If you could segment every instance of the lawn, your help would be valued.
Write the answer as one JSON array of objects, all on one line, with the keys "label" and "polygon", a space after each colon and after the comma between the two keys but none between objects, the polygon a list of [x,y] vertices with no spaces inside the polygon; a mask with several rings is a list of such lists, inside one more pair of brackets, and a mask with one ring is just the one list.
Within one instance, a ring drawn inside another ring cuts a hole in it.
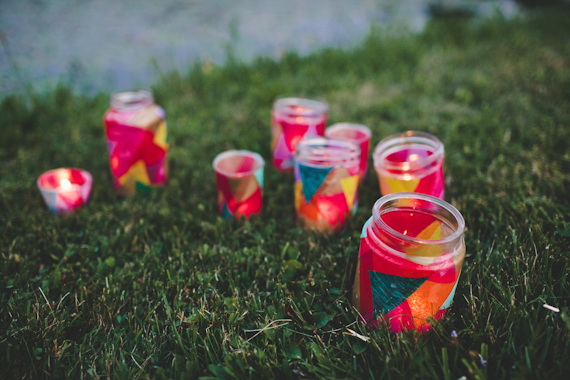
[{"label": "lawn", "polygon": [[[567,9],[532,12],[528,17],[506,20],[499,16],[484,22],[450,18],[431,21],[422,35],[411,35],[401,30],[372,29],[366,40],[350,50],[326,49],[304,56],[286,52],[279,61],[262,57],[245,64],[235,59],[230,47],[224,66],[193,65],[185,72],[166,72],[152,88],[157,103],[165,107],[170,135],[171,182],[165,189],[125,198],[114,195],[102,122],[110,94],[79,95],[62,85],[42,94],[32,91],[0,99],[0,377],[9,379],[32,378],[281,378],[472,379],[495,378],[562,378],[570,372],[570,88],[570,16]],[[270,109],[275,98],[283,93],[322,97],[330,103],[330,122],[354,121],[371,127],[373,145],[389,134],[412,129],[433,133],[445,144],[446,200],[456,206],[466,219],[466,257],[451,311],[427,335],[412,331],[397,335],[383,328],[371,332],[359,321],[350,303],[360,231],[380,193],[376,175],[371,171],[359,191],[359,211],[340,232],[328,237],[300,229],[294,218],[293,177],[266,165],[263,211],[247,221],[231,221],[219,218],[212,161],[217,153],[233,148],[256,150],[270,163]],[[37,176],[50,168],[76,166],[92,172],[94,185],[90,203],[75,213],[53,217],[45,206],[36,185]],[[559,313],[545,308],[545,303],[559,309]]]}]

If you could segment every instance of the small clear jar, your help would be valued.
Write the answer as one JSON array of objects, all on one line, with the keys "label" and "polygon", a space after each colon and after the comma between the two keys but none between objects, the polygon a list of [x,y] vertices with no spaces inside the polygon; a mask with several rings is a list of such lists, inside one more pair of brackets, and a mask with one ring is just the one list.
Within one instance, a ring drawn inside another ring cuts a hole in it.
[{"label": "small clear jar", "polygon": [[358,200],[357,192],[360,168],[360,148],[351,142],[319,138],[312,138],[299,141],[295,155],[295,207],[298,218],[305,227],[322,232],[330,232],[340,229],[344,224],[347,218],[356,211]]},{"label": "small clear jar", "polygon": [[325,137],[332,139],[351,141],[360,147],[361,151],[360,173],[360,177],[359,181],[362,182],[365,177],[367,172],[370,141],[372,134],[369,128],[365,125],[353,123],[343,123],[337,123],[328,127],[325,131]]},{"label": "small clear jar", "polygon": [[437,320],[449,309],[454,296],[465,255],[465,245],[463,237],[465,222],[460,212],[449,203],[432,196],[415,193],[394,193],[381,198],[374,204],[371,217],[365,224],[362,231],[354,285],[352,302],[369,326],[376,327],[380,324],[386,324],[393,332],[401,332],[414,329],[426,331],[431,328],[430,321]]},{"label": "small clear jar", "polygon": [[242,215],[248,218],[252,215],[260,212],[262,208],[262,198],[264,179],[263,173],[265,163],[262,157],[257,153],[246,150],[230,150],[219,154],[215,158],[213,162],[213,166],[215,173],[218,196],[219,213],[222,217],[229,218],[235,218],[239,220]]},{"label": "small clear jar", "polygon": [[104,116],[104,124],[109,154],[110,163],[115,189],[120,194],[132,194],[136,192],[146,192],[153,186],[162,186],[166,184],[168,176],[167,154],[169,149],[167,128],[164,109],[155,104],[152,94],[147,90],[114,93],[111,98],[111,106]]},{"label": "small clear jar", "polygon": [[396,134],[386,137],[377,145],[373,154],[374,166],[378,176],[381,194],[385,195],[400,192],[415,192],[434,196],[443,199],[445,194],[443,169],[444,157],[444,146],[438,138],[428,133],[415,131],[408,131],[401,134]]},{"label": "small clear jar", "polygon": [[294,154],[296,146],[301,139],[306,138],[324,136],[324,132],[327,119],[329,107],[325,100],[310,99],[295,97],[280,97],[274,103],[272,113],[272,139],[271,146],[273,154],[273,162],[276,168],[281,171],[289,171],[293,169],[294,163]]}]

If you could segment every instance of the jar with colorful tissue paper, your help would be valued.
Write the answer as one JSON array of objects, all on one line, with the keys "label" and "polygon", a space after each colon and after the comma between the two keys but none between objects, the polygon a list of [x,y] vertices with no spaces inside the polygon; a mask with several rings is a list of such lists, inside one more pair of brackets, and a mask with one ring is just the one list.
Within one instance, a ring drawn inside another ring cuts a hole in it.
[{"label": "jar with colorful tissue paper", "polygon": [[120,92],[113,95],[111,99],[111,107],[104,116],[104,122],[112,176],[116,192],[125,195],[148,191],[152,186],[165,186],[168,176],[167,156],[169,147],[167,128],[165,118],[165,111],[159,106],[155,104],[152,94],[147,91],[138,91]]},{"label": "jar with colorful tissue paper", "polygon": [[422,194],[402,192],[384,196],[375,203],[372,210],[372,216],[365,224],[362,231],[354,285],[352,302],[368,325],[375,328],[385,323],[393,332],[401,332],[415,329],[427,332],[431,327],[430,321],[437,320],[443,316],[452,303],[465,255],[465,245],[463,237],[465,222],[458,210],[450,204],[437,198]]},{"label": "jar with colorful tissue paper", "polygon": [[330,232],[340,229],[348,218],[356,211],[358,200],[357,194],[360,170],[360,148],[352,143],[348,142],[322,138],[304,139],[298,143],[295,155],[295,207],[299,221],[306,227],[321,232]]}]

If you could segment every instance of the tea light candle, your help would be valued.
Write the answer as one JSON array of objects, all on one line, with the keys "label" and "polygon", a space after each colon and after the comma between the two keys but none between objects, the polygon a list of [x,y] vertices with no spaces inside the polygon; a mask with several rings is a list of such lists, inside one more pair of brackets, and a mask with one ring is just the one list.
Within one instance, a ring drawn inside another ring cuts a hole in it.
[{"label": "tea light candle", "polygon": [[48,171],[44,173],[38,178],[37,183],[39,189],[50,211],[55,214],[62,212],[69,212],[79,207],[87,202],[92,188],[92,177],[90,173],[84,170],[75,168],[61,168]]},{"label": "tea light candle", "polygon": [[444,177],[443,173],[444,147],[440,140],[428,133],[413,131],[408,131],[404,133],[392,135],[385,138],[376,146],[373,156],[374,160],[374,166],[378,176],[381,194],[385,195],[400,192],[415,192],[434,196],[443,199],[444,195]]}]

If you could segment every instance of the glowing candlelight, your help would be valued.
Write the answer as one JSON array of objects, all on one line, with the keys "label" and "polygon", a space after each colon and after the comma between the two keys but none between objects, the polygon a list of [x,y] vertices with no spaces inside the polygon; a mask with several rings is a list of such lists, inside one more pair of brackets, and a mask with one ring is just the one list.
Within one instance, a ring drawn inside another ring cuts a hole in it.
[{"label": "glowing candlelight", "polygon": [[60,182],[60,187],[65,190],[68,189],[72,186],[71,182],[67,179],[62,179]]},{"label": "glowing candlelight", "polygon": [[37,179],[37,184],[44,199],[48,207],[52,213],[69,212],[81,206],[86,203],[89,197],[92,185],[92,178],[91,174],[84,170],[73,168],[59,168],[44,173]]}]

